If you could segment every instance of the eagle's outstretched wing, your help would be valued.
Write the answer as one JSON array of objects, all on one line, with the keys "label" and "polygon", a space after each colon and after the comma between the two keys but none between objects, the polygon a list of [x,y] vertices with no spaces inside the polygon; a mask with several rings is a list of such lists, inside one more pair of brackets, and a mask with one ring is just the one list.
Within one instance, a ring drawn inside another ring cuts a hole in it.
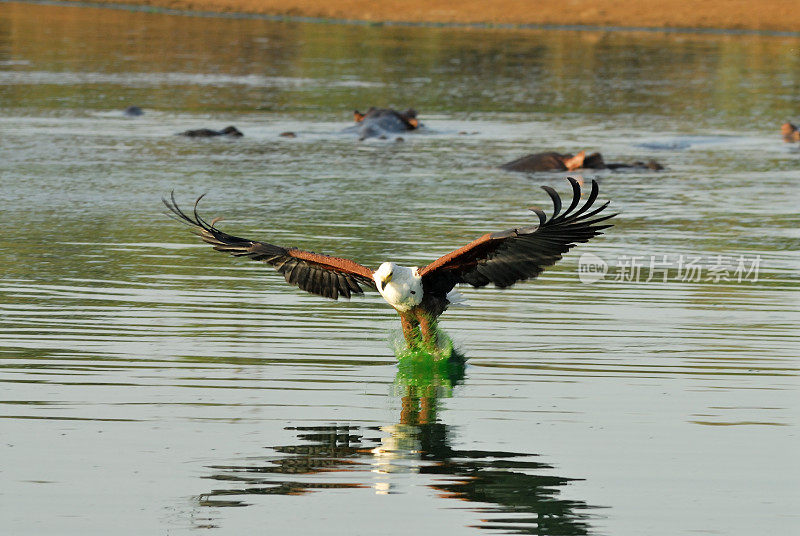
[{"label": "eagle's outstretched wing", "polygon": [[264,242],[254,241],[230,235],[216,228],[217,219],[207,222],[197,214],[197,206],[202,196],[196,200],[192,216],[188,215],[177,205],[173,193],[169,199],[162,199],[167,208],[181,221],[193,227],[196,234],[204,241],[210,244],[218,251],[225,252],[238,257],[242,256],[271,264],[284,276],[287,282],[303,290],[328,298],[336,300],[341,296],[349,299],[352,294],[364,294],[360,284],[375,290],[372,270],[350,260],[319,254],[294,248],[285,248]]},{"label": "eagle's outstretched wing", "polygon": [[459,283],[467,283],[477,288],[491,283],[500,288],[508,287],[519,281],[537,277],[545,268],[554,264],[570,249],[578,243],[587,241],[612,225],[598,225],[616,214],[596,216],[608,206],[608,202],[589,212],[599,193],[598,184],[593,179],[591,192],[585,203],[579,208],[581,189],[577,180],[568,178],[573,190],[573,198],[566,211],[561,214],[562,202],[557,192],[548,186],[542,186],[554,202],[554,211],[550,220],[539,208],[530,208],[539,217],[539,225],[486,234],[463,247],[448,254],[419,270],[425,292],[443,296]]}]

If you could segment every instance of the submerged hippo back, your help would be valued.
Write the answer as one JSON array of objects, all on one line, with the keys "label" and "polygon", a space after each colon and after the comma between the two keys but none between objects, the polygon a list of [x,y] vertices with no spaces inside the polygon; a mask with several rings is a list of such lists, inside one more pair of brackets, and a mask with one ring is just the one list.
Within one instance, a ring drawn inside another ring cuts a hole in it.
[{"label": "submerged hippo back", "polygon": [[144,111],[138,106],[128,106],[123,112],[124,115],[128,117],[138,117],[143,115]]},{"label": "submerged hippo back", "polygon": [[179,135],[190,137],[214,137],[218,136],[235,137],[242,137],[243,133],[234,126],[229,126],[219,131],[205,128],[201,129],[189,130],[179,133]]},{"label": "submerged hippo back", "polygon": [[563,162],[572,155],[566,155],[554,152],[547,152],[543,153],[537,153],[528,155],[502,165],[500,167],[505,170],[525,172],[558,171],[566,171],[567,167]]}]

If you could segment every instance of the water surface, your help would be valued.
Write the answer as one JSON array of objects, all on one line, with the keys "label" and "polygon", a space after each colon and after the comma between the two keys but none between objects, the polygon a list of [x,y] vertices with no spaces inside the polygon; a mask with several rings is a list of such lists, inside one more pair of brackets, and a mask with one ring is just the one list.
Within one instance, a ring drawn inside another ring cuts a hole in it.
[{"label": "water surface", "polygon": [[[522,534],[786,534],[797,525],[798,265],[798,152],[780,141],[778,126],[800,110],[800,41],[793,38],[361,27],[200,18],[3,2],[0,17],[0,211],[5,225],[0,240],[0,415],[3,429],[0,504],[4,527],[12,534],[183,534],[207,529],[222,535],[261,531],[355,533],[476,534],[480,529]],[[530,205],[549,206],[542,183],[569,192],[564,176],[507,173],[496,166],[535,150],[581,151],[601,150],[608,161],[658,160],[668,168],[661,173],[589,173],[619,215],[605,236],[580,248],[539,279],[507,291],[463,289],[471,306],[447,311],[442,326],[468,359],[464,370],[399,367],[392,347],[400,323],[376,294],[333,303],[289,287],[269,267],[221,256],[164,215],[159,198],[173,190],[183,204],[208,191],[200,209],[231,233],[343,256],[373,267],[386,260],[421,266],[488,231],[531,224]],[[356,109],[374,105],[415,106],[428,130],[399,142],[366,141],[342,133]],[[607,278],[590,285],[580,282],[577,258],[588,251],[609,263]],[[173,135],[186,129],[230,125],[246,133],[242,139],[193,140]],[[696,258],[702,271],[697,280],[678,273],[679,261]],[[129,104],[144,107],[144,117],[126,119],[121,112]],[[637,279],[624,270],[634,256],[642,267]]]}]

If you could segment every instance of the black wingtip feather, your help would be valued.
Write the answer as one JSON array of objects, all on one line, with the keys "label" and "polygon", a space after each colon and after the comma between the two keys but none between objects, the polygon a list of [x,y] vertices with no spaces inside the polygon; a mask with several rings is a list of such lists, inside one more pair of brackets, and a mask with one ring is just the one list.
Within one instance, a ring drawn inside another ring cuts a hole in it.
[{"label": "black wingtip feather", "polygon": [[555,219],[558,215],[562,207],[562,202],[560,197],[558,193],[550,186],[542,185],[541,188],[545,190],[551,198],[554,206],[554,211],[551,219]]},{"label": "black wingtip feather", "polygon": [[535,213],[537,216],[539,220],[539,225],[541,226],[545,224],[547,220],[547,216],[545,212],[539,208],[537,207],[530,207],[529,210]]},{"label": "black wingtip feather", "polygon": [[581,189],[580,182],[576,179],[572,177],[567,177],[567,179],[570,183],[572,187],[573,191],[573,196],[572,201],[570,205],[567,210],[563,213],[561,217],[565,218],[576,208],[580,201],[581,195]]},{"label": "black wingtip feather", "polygon": [[596,180],[591,180],[591,191],[589,196],[587,200],[582,207],[577,210],[572,216],[573,219],[578,216],[582,214],[593,205],[599,194],[599,186]]}]

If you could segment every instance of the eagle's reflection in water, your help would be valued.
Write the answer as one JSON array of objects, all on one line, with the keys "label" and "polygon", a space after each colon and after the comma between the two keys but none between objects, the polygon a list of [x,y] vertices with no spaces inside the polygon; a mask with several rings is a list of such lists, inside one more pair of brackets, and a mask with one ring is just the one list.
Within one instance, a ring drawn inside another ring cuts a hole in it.
[{"label": "eagle's reflection in water", "polygon": [[475,527],[507,533],[550,535],[581,535],[590,533],[591,506],[581,501],[560,498],[561,488],[576,480],[550,475],[552,466],[534,460],[535,454],[516,452],[476,450],[458,450],[451,447],[452,428],[437,419],[438,400],[452,395],[452,389],[464,379],[464,361],[457,356],[445,362],[421,364],[401,361],[394,387],[402,401],[399,423],[387,426],[369,427],[338,425],[291,427],[286,429],[296,431],[297,443],[270,447],[275,454],[237,466],[213,466],[214,474],[205,478],[226,482],[230,486],[216,489],[197,498],[202,506],[247,506],[255,501],[258,495],[297,495],[325,489],[373,489],[376,494],[397,493],[392,484],[392,475],[401,471],[431,475],[430,487],[438,491],[440,497],[478,503],[475,508],[484,518]]}]

